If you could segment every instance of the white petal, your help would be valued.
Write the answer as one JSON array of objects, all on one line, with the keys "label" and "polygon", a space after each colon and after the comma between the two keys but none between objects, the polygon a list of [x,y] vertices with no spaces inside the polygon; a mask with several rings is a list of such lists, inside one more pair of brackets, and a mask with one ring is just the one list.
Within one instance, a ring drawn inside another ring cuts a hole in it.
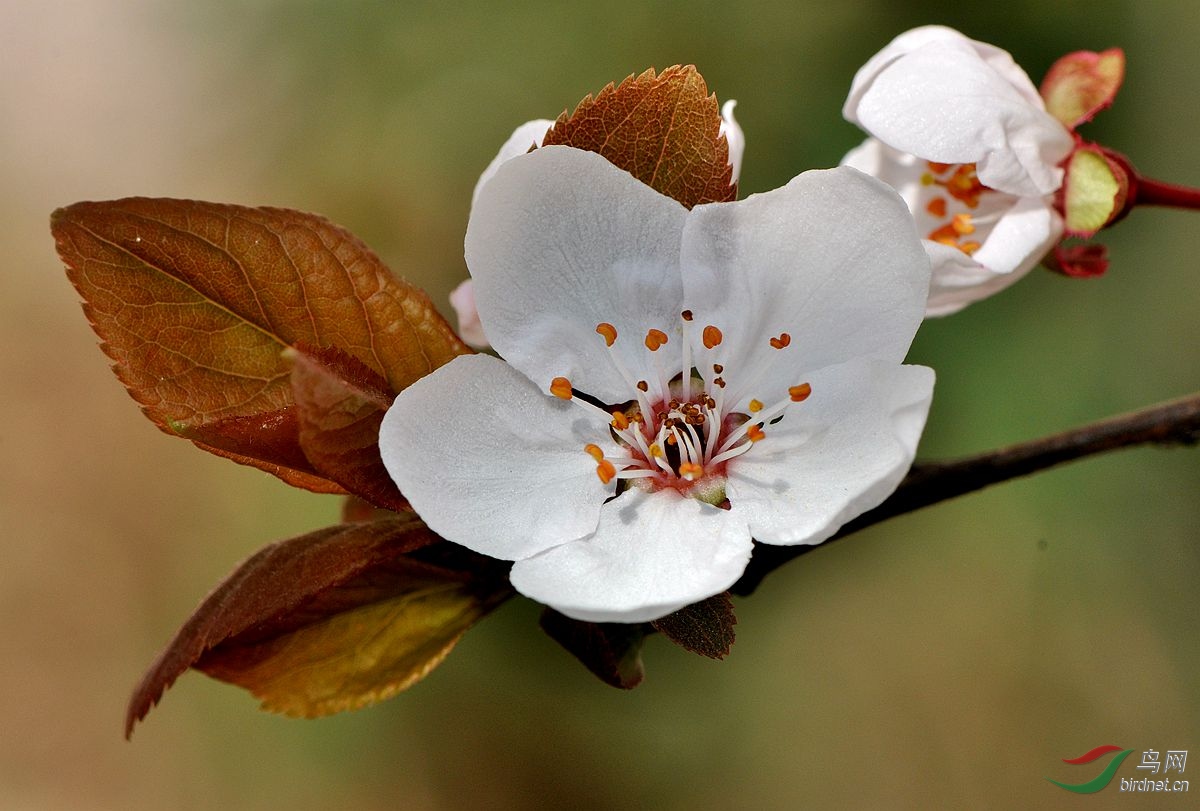
[{"label": "white petal", "polygon": [[449,300],[456,314],[459,327],[458,332],[461,338],[470,346],[481,349],[487,349],[490,345],[482,327],[476,304],[472,280],[468,279],[459,285],[450,293]]},{"label": "white petal", "polygon": [[[576,388],[610,403],[631,399],[632,389],[614,366],[610,352],[617,353],[636,379],[649,379],[648,354],[643,344],[648,329],[677,330],[682,297],[678,250],[687,209],[618,169],[598,154],[552,145],[506,162],[483,189],[473,210],[466,237],[466,258],[474,280],[478,310],[492,345],[503,357],[545,389],[554,377],[566,376]],[[614,324],[619,336],[611,351],[595,330],[599,323]]]},{"label": "white petal", "polygon": [[847,364],[822,370],[811,377],[812,393],[808,399],[791,407],[779,424],[765,426],[766,436],[748,452],[729,463],[727,489],[734,516],[748,524],[756,541],[783,545],[819,543],[833,535],[843,524],[882,502],[893,491],[911,465],[931,401],[934,371],[920,366],[898,366],[876,362]]},{"label": "white petal", "polygon": [[884,179],[883,174],[889,169],[889,161],[883,144],[875,138],[868,137],[858,146],[850,150],[840,161],[839,165],[852,167],[864,173],[883,180],[895,188],[896,184]]},{"label": "white petal", "polygon": [[568,543],[514,564],[510,577],[516,590],[573,618],[587,621],[632,623],[652,620],[728,589],[740,577],[750,557],[752,545],[746,527],[730,520],[729,512],[665,489],[651,494],[634,487],[604,506],[595,535]]},{"label": "white petal", "polygon": [[1013,284],[1035,267],[1062,235],[1062,219],[1045,200],[1037,198],[1017,199],[993,227],[980,249],[969,257],[955,248],[926,241],[925,246],[934,267],[927,310],[927,316],[940,316],[954,313],[971,303],[988,297]]},{"label": "white petal", "polygon": [[844,156],[839,165],[852,167],[884,182],[896,190],[914,213],[919,201],[922,188],[921,177],[929,171],[927,162],[909,153],[901,152],[885,145],[877,139],[869,137]]},{"label": "white petal", "polygon": [[1006,79],[1032,105],[1041,107],[1043,103],[1040,94],[1027,75],[1014,61],[1009,53],[993,45],[970,39],[956,30],[945,26],[929,25],[908,30],[895,38],[857,71],[852,83],[851,90],[844,105],[843,114],[851,122],[858,123],[855,116],[857,108],[863,94],[880,71],[898,58],[931,42],[952,41],[968,45],[986,62]]},{"label": "white petal", "polygon": [[[739,404],[753,397],[767,403],[785,396],[800,374],[861,357],[901,362],[923,317],[929,282],[929,264],[907,207],[891,188],[851,168],[805,172],[784,187],[734,203],[697,206],[690,214],[684,235],[683,260],[686,306],[695,313],[694,328],[715,325],[724,333],[724,342],[696,364],[721,363],[730,386],[726,394]],[[791,336],[790,347],[773,350],[768,340],[785,332]]]},{"label": "white petal", "polygon": [[486,355],[458,357],[401,392],[381,423],[379,444],[383,462],[403,494],[432,529],[445,538],[484,554],[507,560],[523,558],[566,541],[588,535],[595,529],[601,505],[615,490],[615,483],[601,485],[594,460],[583,450],[587,443],[596,443],[607,454],[617,454],[603,419],[592,423],[583,409],[541,392],[508,364]]},{"label": "white petal", "polygon": [[734,117],[734,111],[737,101],[731,99],[726,101],[721,110],[722,121],[720,127],[720,133],[725,135],[728,147],[729,162],[732,168],[732,180],[735,184],[739,180],[745,144],[744,132]]},{"label": "white petal", "polygon": [[527,153],[532,147],[541,145],[545,135],[554,124],[551,120],[538,119],[521,124],[502,146],[499,152],[488,165],[477,181],[472,194],[472,208],[475,203],[484,184],[493,177],[501,164],[514,157]]},{"label": "white petal", "polygon": [[1031,83],[1004,52],[960,37],[924,35],[900,48],[887,47],[857,74],[844,110],[845,116],[891,147],[943,164],[976,163],[979,180],[989,187],[1020,196],[1042,196],[1060,187],[1063,171],[1056,166],[1073,148],[1073,139],[1066,129],[1043,109],[1040,99],[1030,95]]}]

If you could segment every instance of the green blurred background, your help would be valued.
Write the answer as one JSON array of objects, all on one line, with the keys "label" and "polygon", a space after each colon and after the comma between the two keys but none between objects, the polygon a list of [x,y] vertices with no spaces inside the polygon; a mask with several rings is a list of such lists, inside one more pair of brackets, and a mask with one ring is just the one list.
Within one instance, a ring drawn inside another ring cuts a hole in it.
[{"label": "green blurred background", "polygon": [[[806,168],[830,166],[862,136],[839,115],[854,69],[901,30],[940,21],[1008,49],[1036,80],[1065,51],[1124,46],[1130,74],[1117,102],[1085,134],[1126,152],[1146,174],[1200,185],[1200,18],[1193,0],[1108,2],[714,2],[492,3],[70,2],[0,4],[0,239],[6,258],[0,309],[0,529],[4,534],[0,584],[0,809],[484,808],[1111,807],[1158,801],[1106,792],[1077,798],[1043,780],[1085,781],[1100,770],[1059,762],[1103,743],[1139,750],[1200,749],[1200,643],[1197,639],[1200,451],[1147,449],[1098,458],[898,519],[783,568],[739,606],[739,639],[730,659],[716,664],[649,640],[646,684],[627,694],[604,687],[536,629],[537,606],[516,600],[480,625],[433,676],[401,697],[361,712],[308,723],[259,713],[251,696],[193,673],[184,677],[128,744],[120,738],[124,702],[137,677],[209,588],[261,544],[332,523],[339,505],[218,459],[156,432],[112,377],[55,257],[46,217],[59,204],[142,193],[317,210],[354,231],[439,302],[465,274],[461,246],[473,181],[518,122],[553,115],[609,82],[651,66],[695,62],[721,99],[736,98],[747,141],[742,194],[772,189]],[[1071,281],[1039,271],[1008,292],[922,329],[910,357],[938,369],[939,384],[921,454],[945,457],[1032,437],[1200,388],[1198,215],[1141,209],[1109,235],[1114,267],[1103,281]],[[1139,777],[1133,755],[1118,774]],[[1155,798],[1185,808],[1187,797]]]}]

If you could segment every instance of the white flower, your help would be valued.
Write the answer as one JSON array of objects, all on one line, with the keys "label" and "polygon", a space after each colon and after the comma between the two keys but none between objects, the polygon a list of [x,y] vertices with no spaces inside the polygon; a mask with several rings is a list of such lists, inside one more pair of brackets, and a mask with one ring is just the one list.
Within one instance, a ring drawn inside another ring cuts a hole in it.
[{"label": "white flower", "polygon": [[[472,204],[473,208],[485,183],[494,176],[500,165],[514,157],[525,154],[535,146],[540,147],[547,133],[554,125],[554,120],[538,119],[521,124],[509,137],[478,179],[473,191]],[[482,349],[489,347],[489,342],[484,332],[476,309],[472,280],[463,281],[451,294],[450,301],[459,322],[459,334],[468,345]],[[719,133],[727,138],[729,162],[732,170],[732,182],[736,183],[739,178],[745,144],[744,134],[734,115],[736,100],[729,99],[722,107]]]},{"label": "white flower", "polygon": [[930,26],[905,32],[868,61],[856,74],[843,113],[873,136],[841,161],[880,178],[899,191],[914,214],[934,267],[927,314],[948,315],[1011,284],[1027,273],[1062,236],[1062,219],[1053,206],[1052,194],[1061,186],[1063,171],[1059,165],[1073,149],[1074,139],[1068,130],[1047,112],[1036,88],[1008,53],[944,27]]},{"label": "white flower", "polygon": [[805,173],[781,189],[737,202],[683,208],[591,152],[548,146],[502,165],[478,196],[468,228],[465,248],[481,316],[496,349],[508,362],[484,355],[460,357],[402,391],[383,421],[379,442],[385,465],[414,508],[442,537],[493,557],[514,561],[510,579],[517,590],[578,620],[632,622],[651,620],[725,590],[738,579],[751,555],[751,537],[770,544],[812,544],[832,536],[843,523],[885,500],[910,466],[930,403],[932,370],[901,364],[923,313],[929,269],[906,207],[886,186],[849,168]]}]

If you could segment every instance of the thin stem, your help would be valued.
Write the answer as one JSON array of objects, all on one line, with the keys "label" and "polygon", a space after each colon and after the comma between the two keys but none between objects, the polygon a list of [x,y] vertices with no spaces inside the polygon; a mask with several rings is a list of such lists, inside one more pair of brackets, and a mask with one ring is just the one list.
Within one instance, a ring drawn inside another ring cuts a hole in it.
[{"label": "thin stem", "polygon": [[1155,205],[1191,209],[1200,209],[1200,189],[1158,181],[1150,178],[1137,177],[1136,205]]},{"label": "thin stem", "polygon": [[794,558],[884,520],[999,483],[1092,455],[1143,444],[1190,445],[1200,442],[1200,393],[1106,419],[1053,435],[954,460],[915,464],[890,499],[846,525],[834,536],[819,546],[771,546],[756,543],[753,556],[744,574],[731,590],[738,595],[751,594],[767,574]]}]

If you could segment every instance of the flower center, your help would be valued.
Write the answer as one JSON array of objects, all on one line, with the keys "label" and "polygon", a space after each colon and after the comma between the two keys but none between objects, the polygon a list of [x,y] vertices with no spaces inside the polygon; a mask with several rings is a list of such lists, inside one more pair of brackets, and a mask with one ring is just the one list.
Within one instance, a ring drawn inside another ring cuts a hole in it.
[{"label": "flower center", "polygon": [[[671,488],[705,500],[722,499],[727,465],[767,438],[769,425],[779,421],[791,405],[804,401],[812,393],[809,383],[779,386],[787,394],[769,407],[758,399],[750,399],[740,412],[734,403],[726,403],[726,374],[733,374],[720,362],[725,356],[723,331],[712,323],[699,330],[690,309],[680,314],[679,367],[660,361],[672,337],[658,328],[649,329],[641,342],[649,356],[641,367],[656,370],[653,379],[635,378],[614,350],[609,352],[614,365],[630,385],[630,398],[624,403],[601,406],[585,395],[578,396],[567,378],[554,378],[549,393],[601,413],[621,453],[607,456],[598,444],[589,443],[583,448],[597,463],[596,474],[605,485],[615,478],[637,482],[638,486],[653,489]],[[610,351],[618,341],[618,331],[611,323],[601,322],[595,330]],[[752,391],[763,382],[769,364],[763,363],[757,375],[750,369],[743,389]],[[791,345],[791,336],[785,332],[768,340],[771,351],[786,351]]]},{"label": "flower center", "polygon": [[968,255],[975,253],[982,245],[979,236],[969,240],[981,225],[990,225],[996,218],[977,213],[982,198],[988,201],[1001,194],[979,182],[974,164],[960,164],[956,165],[927,162],[929,171],[922,175],[921,184],[928,191],[922,195],[923,211],[934,219],[935,226],[927,235],[927,239],[956,248]]}]

